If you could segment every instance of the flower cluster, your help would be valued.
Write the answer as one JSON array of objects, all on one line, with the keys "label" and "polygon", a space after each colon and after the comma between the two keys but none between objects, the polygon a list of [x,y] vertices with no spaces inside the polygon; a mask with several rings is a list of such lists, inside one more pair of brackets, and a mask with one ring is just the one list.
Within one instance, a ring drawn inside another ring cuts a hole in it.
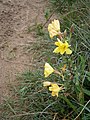
[{"label": "flower cluster", "polygon": [[[56,44],[54,45],[59,46],[52,52],[56,53],[60,53],[62,56],[66,51],[66,54],[70,54],[73,52],[68,48],[72,45],[69,45],[67,41],[69,40],[63,38],[66,36],[66,31],[65,29],[64,33],[60,32],[60,24],[58,20],[54,20],[53,22],[52,20],[52,23],[48,25],[48,29],[50,37],[51,38],[55,37],[53,36],[57,36],[60,37],[56,39],[59,41],[54,43]],[[63,43],[63,41],[64,41],[64,42]]]},{"label": "flower cluster", "polygon": [[58,98],[58,95],[59,91],[64,89],[63,85],[62,84],[59,88],[59,85],[57,83],[53,83],[48,81],[44,81],[46,82],[43,82],[43,86],[45,87],[49,87],[49,91],[52,91],[51,95],[52,93],[52,96],[57,96]]},{"label": "flower cluster", "polygon": [[[69,55],[72,54],[72,50],[70,48],[71,45],[69,45],[68,40],[68,38],[66,36],[67,32],[66,34],[66,30],[62,33],[60,30],[60,25],[59,20],[55,20],[53,21],[48,25],[48,29],[51,40],[55,35],[57,37],[57,41],[55,43],[56,47],[57,46],[54,50],[53,53],[60,53],[62,55],[65,53]],[[54,68],[48,63],[46,61],[44,68],[44,74],[45,78],[52,74],[52,73],[59,74],[57,75],[61,76],[62,80],[64,80],[64,76],[63,73],[65,72],[66,68],[66,64],[61,68],[61,72],[60,72]],[[58,83],[48,82],[50,81],[45,81],[44,83],[43,81],[43,86],[46,87],[50,88],[49,89],[49,91],[53,92],[50,94],[53,96],[57,96],[58,98],[58,93],[64,89],[64,85],[63,84],[59,87]]]}]

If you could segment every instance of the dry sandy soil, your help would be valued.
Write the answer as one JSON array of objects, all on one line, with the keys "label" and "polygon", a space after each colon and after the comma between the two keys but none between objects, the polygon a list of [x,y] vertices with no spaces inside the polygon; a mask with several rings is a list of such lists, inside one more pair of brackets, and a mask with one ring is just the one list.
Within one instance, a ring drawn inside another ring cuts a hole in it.
[{"label": "dry sandy soil", "polygon": [[28,46],[30,47],[31,43],[36,41],[35,34],[34,32],[28,34],[27,31],[28,27],[32,26],[33,25],[37,22],[38,23],[43,23],[45,22],[44,11],[48,1],[46,0],[0,0],[0,103],[6,96],[10,95],[10,93],[8,89],[8,85],[12,83],[14,81],[15,83],[16,75],[22,73],[23,71],[31,69],[33,65],[32,63],[33,59],[33,57],[32,53],[29,53],[28,55],[27,49],[24,49]]}]

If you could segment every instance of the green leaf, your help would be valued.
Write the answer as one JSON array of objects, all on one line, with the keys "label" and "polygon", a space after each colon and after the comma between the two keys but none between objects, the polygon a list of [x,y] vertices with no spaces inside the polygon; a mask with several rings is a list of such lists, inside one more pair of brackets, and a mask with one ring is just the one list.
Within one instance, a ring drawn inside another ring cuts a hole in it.
[{"label": "green leaf", "polygon": [[76,108],[77,107],[73,105],[68,98],[64,96],[59,96],[72,108],[77,114]]},{"label": "green leaf", "polygon": [[83,92],[87,95],[90,96],[90,91],[86,89],[83,88]]},{"label": "green leaf", "polygon": [[88,81],[90,81],[90,72],[88,72],[86,73]]}]

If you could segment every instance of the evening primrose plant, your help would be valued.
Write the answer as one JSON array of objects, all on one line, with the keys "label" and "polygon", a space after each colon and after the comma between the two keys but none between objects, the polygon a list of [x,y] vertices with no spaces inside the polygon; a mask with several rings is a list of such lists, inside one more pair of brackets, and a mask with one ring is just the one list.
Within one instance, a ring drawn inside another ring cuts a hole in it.
[{"label": "evening primrose plant", "polygon": [[[59,55],[64,56],[64,58],[62,62],[64,62],[65,56],[68,57],[65,55],[69,55],[72,54],[71,45],[69,44],[70,42],[70,40],[72,32],[71,30],[70,34],[70,38],[67,37],[66,34],[67,36],[66,30],[63,32],[60,31],[60,24],[59,20],[55,20],[55,18],[48,26],[48,31],[51,39],[53,39],[53,37],[56,37],[55,46],[57,46],[52,52],[57,54],[61,54]],[[48,77],[52,74],[57,74],[59,78],[59,76],[60,76],[63,82],[64,80],[65,82],[64,73],[66,69],[66,64],[64,64],[64,65],[61,69],[60,71],[55,68],[53,68],[50,64],[46,62],[44,66],[44,75],[46,79]],[[48,90],[51,91],[51,95],[53,96],[57,96],[58,97],[59,95],[60,90],[61,92],[65,90],[64,83],[64,81],[63,84],[55,82],[54,80],[54,83],[52,79],[52,82],[48,81],[44,81],[43,84],[44,87],[48,87]]]}]

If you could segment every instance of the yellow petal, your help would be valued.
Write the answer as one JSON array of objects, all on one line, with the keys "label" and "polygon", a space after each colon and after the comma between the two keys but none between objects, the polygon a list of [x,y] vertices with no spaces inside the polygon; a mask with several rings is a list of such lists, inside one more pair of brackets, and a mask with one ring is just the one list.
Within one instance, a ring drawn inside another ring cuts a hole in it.
[{"label": "yellow petal", "polygon": [[55,45],[60,46],[63,44],[62,41],[60,41],[57,37],[58,42],[55,42]]},{"label": "yellow petal", "polygon": [[52,38],[57,35],[58,35],[58,34],[60,31],[60,25],[58,20],[53,20],[55,21],[51,21],[53,22],[48,25],[48,29],[50,37],[51,38]]},{"label": "yellow petal", "polygon": [[59,92],[60,91],[60,87],[56,84],[55,83],[51,83],[53,93],[54,92]]},{"label": "yellow petal", "polygon": [[60,51],[59,47],[56,47],[53,52],[54,53],[59,53]]},{"label": "yellow petal", "polygon": [[44,69],[44,73],[45,77],[47,77],[52,73],[54,72],[54,69],[47,63],[45,63]]},{"label": "yellow petal", "polygon": [[65,49],[60,48],[62,49],[60,49],[60,53],[62,56],[65,52]]},{"label": "yellow petal", "polygon": [[68,49],[69,45],[66,40],[64,44]]},{"label": "yellow petal", "polygon": [[56,92],[56,96],[58,97],[58,92]]},{"label": "yellow petal", "polygon": [[49,32],[50,38],[52,38],[58,34],[59,33],[54,30],[50,30]]},{"label": "yellow petal", "polygon": [[51,95],[53,96],[57,96],[58,98],[58,92],[52,92]]},{"label": "yellow petal", "polygon": [[50,30],[54,29],[52,25],[53,24],[49,24],[48,27],[48,31],[52,31]]},{"label": "yellow petal", "polygon": [[59,20],[55,20],[55,18],[53,22],[52,20],[52,24],[54,28],[56,31],[60,31],[60,25]]},{"label": "yellow petal", "polygon": [[51,87],[49,87],[49,91],[52,91],[54,89]]},{"label": "yellow petal", "polygon": [[52,92],[51,95],[54,96],[57,94],[54,92]]},{"label": "yellow petal", "polygon": [[55,45],[58,46],[60,45],[59,42],[55,42]]},{"label": "yellow petal", "polygon": [[68,47],[66,50],[66,54],[71,54],[72,52]]}]

